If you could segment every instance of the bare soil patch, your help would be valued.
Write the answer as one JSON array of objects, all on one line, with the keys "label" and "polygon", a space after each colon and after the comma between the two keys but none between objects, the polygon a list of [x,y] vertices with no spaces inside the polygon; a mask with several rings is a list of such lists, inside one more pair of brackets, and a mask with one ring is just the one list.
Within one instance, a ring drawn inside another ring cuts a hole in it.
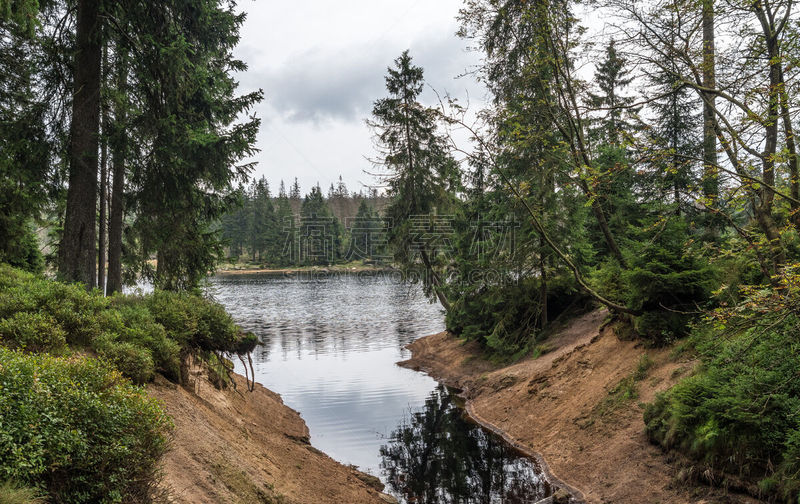
[{"label": "bare soil patch", "polygon": [[553,334],[546,343],[551,351],[535,359],[529,358],[512,365],[498,367],[481,357],[481,350],[476,343],[466,343],[445,332],[418,340],[410,345],[413,357],[400,365],[426,372],[438,380],[462,390],[467,400],[467,410],[475,420],[496,431],[527,452],[541,455],[550,473],[590,503],[640,504],[645,503],[749,503],[758,501],[706,487],[683,484],[679,479],[680,467],[647,440],[642,419],[643,405],[693,370],[697,363],[690,358],[673,358],[670,349],[645,349],[639,341],[620,341],[612,326],[602,327],[608,313],[604,310],[598,310],[571,320]]},{"label": "bare soil patch", "polygon": [[190,387],[182,388],[161,379],[148,387],[149,393],[162,401],[175,424],[173,444],[164,461],[164,484],[172,502],[199,504],[235,503],[250,504],[385,503],[394,501],[378,492],[379,481],[335,461],[309,444],[309,430],[297,412],[283,404],[280,396],[259,385],[250,393],[246,391],[244,378],[237,375],[238,390],[217,390],[201,373],[196,373]]}]

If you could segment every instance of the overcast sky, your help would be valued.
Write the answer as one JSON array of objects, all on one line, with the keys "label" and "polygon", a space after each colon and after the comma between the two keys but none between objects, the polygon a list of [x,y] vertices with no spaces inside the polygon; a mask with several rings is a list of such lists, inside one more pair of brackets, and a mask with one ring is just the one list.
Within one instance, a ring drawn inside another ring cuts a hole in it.
[{"label": "overcast sky", "polygon": [[[403,50],[409,49],[416,64],[424,68],[427,83],[441,93],[447,92],[462,99],[469,95],[471,108],[478,108],[485,94],[471,77],[456,78],[478,62],[480,55],[466,50],[467,43],[455,36],[458,25],[456,18],[462,0],[295,0],[289,3],[260,0],[241,0],[239,7],[248,13],[236,55],[249,65],[248,72],[239,75],[242,91],[262,88],[266,99],[255,109],[262,122],[257,145],[261,152],[254,159],[259,162],[254,175],[265,175],[275,191],[281,178],[288,184],[297,176],[304,194],[318,181],[325,189],[341,174],[351,191],[375,182],[365,171],[372,167],[365,157],[374,156],[372,134],[363,121],[369,117],[373,101],[385,96],[384,77],[386,69]],[[428,93],[427,99],[432,105],[433,95]]]}]

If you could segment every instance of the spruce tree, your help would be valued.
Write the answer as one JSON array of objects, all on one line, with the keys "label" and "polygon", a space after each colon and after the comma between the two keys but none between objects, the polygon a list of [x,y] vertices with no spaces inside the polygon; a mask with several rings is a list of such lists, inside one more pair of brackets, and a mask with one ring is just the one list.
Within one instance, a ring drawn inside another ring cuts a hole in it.
[{"label": "spruce tree", "polygon": [[450,304],[444,291],[445,286],[436,264],[438,241],[441,237],[433,233],[420,232],[412,227],[419,224],[426,228],[433,226],[432,220],[449,211],[454,197],[452,183],[458,179],[458,167],[447,149],[446,141],[437,131],[437,111],[419,103],[419,97],[424,85],[423,68],[413,65],[409,51],[404,51],[388,70],[385,80],[389,96],[378,100],[374,103],[372,118],[368,123],[375,131],[382,156],[375,162],[384,169],[383,182],[388,185],[388,195],[391,201],[385,215],[393,221],[390,237],[395,253],[395,259],[406,268],[414,267],[418,256],[425,268],[423,279],[426,292],[435,294],[446,311],[450,311]]}]

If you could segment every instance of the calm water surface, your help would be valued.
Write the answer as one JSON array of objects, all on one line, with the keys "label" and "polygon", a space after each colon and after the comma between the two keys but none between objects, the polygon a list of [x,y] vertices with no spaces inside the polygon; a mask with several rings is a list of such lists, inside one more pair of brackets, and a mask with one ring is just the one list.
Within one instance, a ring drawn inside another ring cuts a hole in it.
[{"label": "calm water surface", "polygon": [[[286,404],[299,411],[310,428],[312,445],[341,462],[354,465],[381,478],[396,496],[419,502],[441,503],[452,502],[534,502],[547,492],[531,462],[504,448],[503,443],[463,419],[450,394],[426,375],[396,366],[396,362],[411,357],[405,346],[417,338],[444,330],[444,318],[439,306],[430,304],[417,287],[403,285],[383,275],[306,276],[231,275],[214,277],[209,292],[226,307],[240,326],[258,335],[263,343],[253,354],[257,382],[281,394]],[[423,460],[411,455],[421,442],[429,448],[422,452],[440,454]],[[480,487],[483,495],[479,500],[466,500],[457,496]],[[436,439],[452,439],[454,431],[463,434],[458,443],[432,445]],[[471,488],[451,484],[457,479]]]}]

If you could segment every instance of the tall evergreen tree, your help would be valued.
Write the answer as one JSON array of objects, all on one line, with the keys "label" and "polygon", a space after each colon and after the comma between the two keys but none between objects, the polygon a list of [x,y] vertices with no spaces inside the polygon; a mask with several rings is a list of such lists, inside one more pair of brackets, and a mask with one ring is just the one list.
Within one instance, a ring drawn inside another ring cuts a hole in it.
[{"label": "tall evergreen tree", "polygon": [[43,266],[34,226],[48,201],[47,182],[51,177],[51,143],[48,138],[46,124],[46,103],[38,96],[35,86],[35,69],[31,54],[40,50],[36,39],[31,32],[33,28],[27,23],[35,17],[36,2],[9,2],[4,7],[0,1],[0,73],[3,77],[0,81],[0,261],[29,270],[40,270]]},{"label": "tall evergreen tree", "polygon": [[[407,268],[414,266],[419,256],[425,268],[423,279],[426,292],[435,294],[447,312],[451,308],[445,293],[443,280],[435,262],[440,236],[425,230],[432,226],[437,214],[446,215],[455,196],[450,186],[453,178],[457,178],[458,167],[448,150],[445,140],[437,131],[437,112],[421,104],[418,100],[424,84],[422,68],[414,66],[408,50],[395,60],[385,79],[389,97],[376,100],[369,125],[374,128],[381,151],[381,158],[376,162],[386,170],[383,179],[387,185],[391,203],[385,213],[392,221],[390,238],[394,246],[396,260]],[[413,229],[416,225],[426,229]]]},{"label": "tall evergreen tree", "polygon": [[602,110],[602,118],[597,126],[591,129],[596,142],[602,142],[615,146],[619,146],[627,133],[631,132],[634,126],[630,118],[632,112],[630,107],[634,101],[633,97],[624,95],[623,91],[633,80],[626,66],[626,61],[618,52],[616,43],[613,38],[605,48],[605,58],[597,67],[594,79],[600,93],[589,93],[589,100],[592,106]]},{"label": "tall evergreen tree", "polygon": [[63,235],[59,250],[59,273],[65,280],[82,282],[89,288],[96,286],[96,226],[98,159],[98,144],[100,113],[101,62],[103,41],[102,10],[103,3],[99,0],[78,0],[76,15],[76,48],[74,64],[74,85],[69,155],[69,179]]},{"label": "tall evergreen tree", "polygon": [[149,36],[141,40],[131,70],[142,89],[143,113],[138,124],[137,136],[151,141],[139,143],[149,151],[139,158],[145,161],[132,170],[137,208],[135,227],[140,249],[139,267],[146,271],[149,255],[156,254],[158,260],[154,278],[157,287],[168,289],[192,287],[213,268],[222,248],[219,234],[211,227],[237,200],[232,194],[236,183],[245,180],[252,165],[239,163],[253,152],[259,121],[253,116],[240,123],[239,117],[263,97],[260,91],[238,96],[233,73],[247,69],[245,64],[232,56],[245,15],[235,12],[233,3],[208,0],[173,0],[155,4],[133,4],[139,11],[127,13],[148,20],[137,29],[146,30]]}]

